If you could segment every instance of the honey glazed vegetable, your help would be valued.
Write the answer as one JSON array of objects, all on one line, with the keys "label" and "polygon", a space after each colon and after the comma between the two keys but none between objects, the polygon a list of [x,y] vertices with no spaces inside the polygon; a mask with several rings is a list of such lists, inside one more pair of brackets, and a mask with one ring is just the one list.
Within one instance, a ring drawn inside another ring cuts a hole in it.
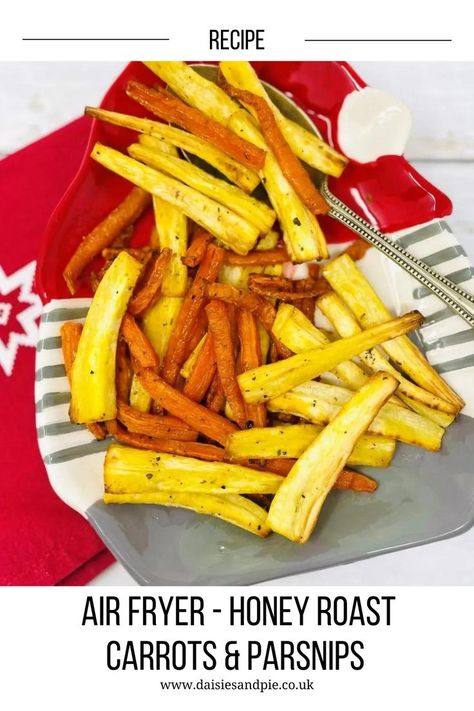
[{"label": "honey glazed vegetable", "polygon": [[[183,62],[147,62],[166,87],[130,82],[125,90],[142,117],[87,107],[86,114],[136,133],[126,151],[96,143],[90,157],[129,183],[128,194],[83,239],[66,261],[63,274],[71,294],[89,280],[93,297],[84,325],[66,322],[60,332],[66,372],[71,386],[71,421],[85,425],[96,439],[111,439],[104,462],[104,501],[108,504],[151,504],[186,508],[219,518],[263,538],[275,532],[301,544],[313,534],[321,509],[332,488],[373,496],[380,483],[351,467],[390,467],[399,441],[437,452],[444,434],[464,405],[406,335],[421,325],[423,317],[417,311],[393,317],[356,265],[369,248],[357,240],[337,258],[328,261],[329,252],[317,217],[329,208],[305,169],[307,164],[337,178],[348,160],[319,138],[281,115],[248,62],[221,62],[218,84],[207,80]],[[154,223],[145,243],[136,243],[137,225],[151,215]],[[302,279],[288,279],[290,264],[304,263]],[[330,331],[315,326],[317,313],[324,314]],[[186,159],[192,155],[203,161],[198,166]]]}]

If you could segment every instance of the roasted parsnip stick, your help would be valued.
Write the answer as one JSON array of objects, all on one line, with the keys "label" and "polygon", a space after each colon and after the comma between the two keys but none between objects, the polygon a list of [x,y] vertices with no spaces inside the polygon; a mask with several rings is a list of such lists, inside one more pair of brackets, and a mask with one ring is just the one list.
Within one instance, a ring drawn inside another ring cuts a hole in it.
[{"label": "roasted parsnip stick", "polygon": [[[67,377],[70,383],[72,367],[76,355],[79,342],[83,329],[82,324],[75,322],[67,322],[62,324],[60,331],[61,345],[66,373]],[[87,427],[96,440],[103,440],[106,435],[106,431],[102,423],[94,422],[87,423]]]},{"label": "roasted parsnip stick", "polygon": [[[297,387],[290,391],[271,400],[268,404],[269,410],[298,415],[314,423],[325,424],[331,421],[338,413],[343,405],[351,399],[353,392],[342,387],[315,381],[311,381]],[[439,451],[445,430],[433,421],[414,412],[407,408],[400,407],[388,402],[381,410],[369,426],[369,432],[394,438],[405,443],[415,445],[431,451]]]},{"label": "roasted parsnip stick", "polygon": [[250,196],[236,186],[216,177],[185,160],[150,148],[140,143],[135,143],[128,147],[128,153],[132,157],[179,180],[226,207],[257,228],[260,234],[265,234],[269,232],[274,223],[276,215],[273,210],[264,203]]},{"label": "roasted parsnip stick", "polygon": [[105,274],[96,291],[86,319],[71,372],[71,402],[70,415],[73,422],[84,423],[102,421],[114,419],[116,415],[115,363],[118,334],[127,305],[141,270],[140,263],[123,251],[113,262]]},{"label": "roasted parsnip stick", "polygon": [[[399,387],[397,392],[399,396],[405,395],[441,412],[452,413],[454,405],[444,399],[420,387],[408,380],[394,368],[384,356],[376,349],[363,352],[358,355],[368,368],[373,371],[382,370],[390,373],[399,380]],[[317,300],[318,306],[331,323],[340,336],[344,338],[352,336],[362,331],[351,311],[335,292],[328,292]]]},{"label": "roasted parsnip stick", "polygon": [[[385,322],[391,318],[391,314],[348,254],[344,254],[326,265],[323,270],[323,274],[337,294],[342,298],[359,322],[362,328],[369,328],[375,325]],[[384,345],[384,349],[395,363],[419,386],[448,401],[453,405],[451,414],[456,414],[464,405],[462,399],[457,395],[428,362],[424,356],[410,339],[402,336]]]},{"label": "roasted parsnip stick", "polygon": [[[267,427],[256,427],[231,434],[226,443],[226,452],[229,458],[236,460],[241,459],[254,459],[299,458],[323,429],[323,425],[305,424],[292,425]],[[365,434],[358,439],[348,460],[348,466],[364,466],[387,467],[393,458],[396,446],[395,440],[391,438],[377,435]]]},{"label": "roasted parsnip stick", "polygon": [[[308,131],[282,116],[271,102],[250,65],[245,62],[221,62],[220,67],[226,79],[240,88],[247,89],[267,99],[289,144],[301,160],[331,175],[339,176],[348,160]],[[147,66],[156,74],[177,94],[186,102],[226,125],[236,109],[236,105],[228,95],[213,82],[201,76],[191,67],[183,62],[146,62]]]},{"label": "roasted parsnip stick", "polygon": [[141,133],[140,142],[151,148],[157,148],[158,143],[167,142],[187,152],[200,158],[217,170],[247,193],[251,193],[256,188],[260,181],[259,176],[253,171],[227,155],[207,141],[201,138],[176,127],[147,119],[91,107],[86,107],[85,113],[90,116],[110,123],[137,131]]},{"label": "roasted parsnip stick", "polygon": [[355,394],[334,419],[317,437],[295,464],[288,475],[283,481],[272,502],[267,520],[271,529],[292,540],[302,544],[307,541],[313,530],[323,503],[348,459],[359,437],[363,434],[383,405],[398,387],[398,381],[387,373],[377,373],[371,379],[359,392]]},{"label": "roasted parsnip stick", "polygon": [[281,483],[282,479],[279,475],[268,472],[254,470],[240,465],[223,462],[207,462],[193,458],[125,447],[111,444],[107,452],[104,471],[104,483],[106,493],[123,494],[152,492],[157,491],[198,493],[207,494],[249,494],[253,493],[272,494],[276,492]]},{"label": "roasted parsnip stick", "polygon": [[[330,342],[329,338],[319,329],[296,307],[289,304],[281,303],[277,312],[272,331],[277,338],[294,353],[298,354],[309,350],[326,347]],[[351,360],[340,362],[334,369],[334,374],[351,389],[357,390],[368,381],[368,377],[360,367]]]},{"label": "roasted parsnip stick", "polygon": [[144,332],[152,344],[161,361],[165,356],[170,338],[183,302],[183,297],[174,297],[162,296],[155,305],[144,314],[142,323]]},{"label": "roasted parsnip stick", "polygon": [[245,254],[254,246],[259,234],[259,230],[231,211],[192,188],[109,147],[96,143],[91,155],[95,160],[109,169],[134,183],[143,189],[179,208],[186,215],[213,234],[225,245],[239,253]]},{"label": "roasted parsnip stick", "polygon": [[311,350],[288,358],[241,374],[238,379],[245,401],[253,403],[260,402],[284,393],[296,386],[335,368],[338,364],[355,356],[362,351],[417,328],[422,323],[422,315],[415,311],[387,323],[382,324],[350,338],[337,341],[317,350]]},{"label": "roasted parsnip stick", "polygon": [[272,532],[266,522],[267,511],[246,497],[235,494],[219,495],[179,492],[172,492],[163,491],[154,492],[127,494],[104,494],[104,504],[151,504],[190,509],[199,514],[205,514],[219,518],[263,538],[267,537]]}]

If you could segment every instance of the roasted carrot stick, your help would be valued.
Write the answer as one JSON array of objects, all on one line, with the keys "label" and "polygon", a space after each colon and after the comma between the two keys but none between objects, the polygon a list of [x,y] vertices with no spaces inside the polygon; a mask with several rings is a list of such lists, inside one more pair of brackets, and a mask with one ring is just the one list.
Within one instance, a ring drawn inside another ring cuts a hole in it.
[{"label": "roasted carrot stick", "polygon": [[113,420],[109,420],[105,422],[104,421],[104,425],[108,434],[113,436],[117,433],[119,426],[119,422],[115,419]]},{"label": "roasted carrot stick", "polygon": [[151,201],[150,195],[139,188],[134,187],[124,200],[103,220],[87,235],[83,239],[70,259],[64,270],[63,275],[71,294],[75,293],[77,281],[85,267],[120,235],[131,223],[135,222]]},{"label": "roasted carrot stick", "polygon": [[188,427],[183,421],[171,416],[162,416],[142,412],[122,401],[118,399],[117,406],[117,419],[131,432],[145,435],[156,438],[170,438],[174,440],[187,441],[195,441],[198,436],[198,432]]},{"label": "roasted carrot stick", "polygon": [[186,294],[169,341],[168,348],[163,363],[162,376],[167,383],[174,384],[179,373],[180,368],[189,353],[188,344],[197,318],[204,308],[206,297],[206,287],[209,282],[213,282],[217,277],[224,258],[224,250],[211,243],[207,248],[205,257],[201,263],[193,283]]},{"label": "roasted carrot stick", "polygon": [[182,259],[183,263],[188,267],[193,268],[199,265],[204,257],[208,245],[212,242],[213,238],[208,232],[200,228],[197,231],[185,255]]},{"label": "roasted carrot stick", "polygon": [[136,81],[130,81],[127,86],[126,94],[144,107],[165,121],[175,124],[189,131],[193,134],[207,140],[226,154],[250,168],[257,171],[263,167],[265,159],[265,151],[235,134],[228,128],[208,117],[198,109],[189,106],[163,88],[159,87],[152,89]]},{"label": "roasted carrot stick", "polygon": [[314,288],[315,282],[319,281],[322,277],[319,276],[317,277],[308,276],[307,278],[293,281],[295,290],[308,293]]},{"label": "roasted carrot stick", "polygon": [[125,314],[121,326],[121,335],[129,347],[132,358],[139,362],[142,368],[156,369],[159,365],[159,358],[150,342],[138,325],[133,317],[129,314]]},{"label": "roasted carrot stick", "polygon": [[296,461],[295,459],[280,459],[266,460],[264,467],[265,470],[285,476],[287,475]]},{"label": "roasted carrot stick", "polygon": [[119,425],[117,425],[114,432],[114,437],[121,443],[141,449],[145,449],[160,452],[192,457],[208,461],[224,461],[225,457],[225,451],[223,448],[208,444],[193,442],[151,437],[146,435],[129,432]]},{"label": "roasted carrot stick", "polygon": [[128,307],[128,311],[134,316],[142,315],[145,310],[154,305],[158,298],[163,278],[172,256],[172,251],[169,249],[164,249],[156,259],[145,283],[129,302]]},{"label": "roasted carrot stick", "polygon": [[279,355],[283,358],[286,358],[293,354],[273,335],[272,328],[276,313],[274,306],[265,298],[253,293],[238,289],[228,284],[212,284],[207,287],[207,294],[210,299],[218,299],[228,303],[233,304],[239,308],[244,308],[250,310],[258,319],[271,338],[274,343]]},{"label": "roasted carrot stick", "polygon": [[[242,372],[258,367],[263,364],[260,341],[256,320],[253,314],[248,309],[239,309],[237,312],[237,326],[240,345],[240,367]],[[264,403],[252,404],[246,404],[246,421],[257,427],[265,427],[266,423],[266,407]]]},{"label": "roasted carrot stick", "polygon": [[215,373],[208,392],[206,398],[206,405],[210,410],[214,412],[219,413],[224,409],[225,403],[225,396],[219,376],[217,369]]},{"label": "roasted carrot stick", "polygon": [[295,155],[281,132],[273,113],[265,99],[251,92],[234,87],[221,78],[224,89],[229,95],[254,108],[263,134],[267,144],[274,154],[285,176],[308,209],[315,215],[328,213],[330,207],[323,197],[316,188],[299,159]]},{"label": "roasted carrot stick", "polygon": [[320,279],[314,282],[313,287],[305,292],[299,292],[291,290],[284,290],[275,285],[270,281],[273,277],[268,277],[264,275],[256,275],[252,274],[249,278],[248,285],[250,291],[258,295],[290,303],[302,301],[310,297],[318,297],[327,292],[330,288],[328,284],[324,279]]},{"label": "roasted carrot stick", "polygon": [[152,370],[147,367],[141,370],[137,370],[137,374],[144,387],[156,402],[173,415],[179,417],[191,427],[207,437],[224,445],[229,434],[237,431],[237,427],[226,419],[190,399],[167,383]]},{"label": "roasted carrot stick", "polygon": [[69,380],[72,366],[76,353],[82,330],[82,323],[67,322],[62,325],[60,329],[61,343],[62,350],[66,374]]},{"label": "roasted carrot stick", "polygon": [[378,488],[378,483],[374,480],[367,476],[348,469],[343,469],[339,475],[334,485],[334,489],[351,490],[355,492],[372,493]]},{"label": "roasted carrot stick", "polygon": [[215,357],[220,380],[226,397],[236,422],[242,427],[246,427],[247,415],[245,405],[240,388],[237,382],[237,378],[232,329],[227,306],[223,301],[213,300],[205,307],[209,325],[209,331],[213,338]]},{"label": "roasted carrot stick", "polygon": [[276,289],[289,291],[293,291],[296,282],[283,276],[259,274],[254,274],[249,275],[249,280],[251,279],[253,283],[263,288],[267,287],[271,290],[276,290]]},{"label": "roasted carrot stick", "polygon": [[364,240],[358,238],[353,242],[344,250],[344,254],[348,254],[355,262],[363,258],[366,253],[371,247],[372,245]]},{"label": "roasted carrot stick", "polygon": [[285,247],[277,247],[273,249],[258,251],[252,251],[243,256],[230,251],[226,251],[225,262],[228,264],[238,266],[265,266],[277,264],[280,264],[291,261],[291,259]]},{"label": "roasted carrot stick", "polygon": [[238,308],[246,308],[256,315],[266,330],[270,332],[272,328],[274,319],[276,314],[275,309],[271,303],[264,298],[243,290],[237,288],[227,284],[216,283],[208,285],[207,290],[208,297],[211,299],[218,299],[230,304],[234,304]]},{"label": "roasted carrot stick", "polygon": [[192,400],[199,403],[203,398],[210,387],[216,371],[216,358],[214,348],[214,343],[212,335],[208,333],[205,342],[198,355],[196,361],[183,389],[183,393]]},{"label": "roasted carrot stick", "polygon": [[[76,354],[79,341],[82,331],[82,324],[71,322],[67,322],[62,325],[60,329],[61,344],[66,374],[69,381],[70,379],[72,365]],[[93,436],[98,440],[104,439],[106,435],[106,431],[104,427],[101,423],[90,423],[86,426]]]},{"label": "roasted carrot stick", "polygon": [[202,338],[206,334],[208,326],[207,319],[204,310],[201,310],[197,317],[193,328],[185,351],[185,355],[184,360],[186,360],[190,355],[196,347]]}]

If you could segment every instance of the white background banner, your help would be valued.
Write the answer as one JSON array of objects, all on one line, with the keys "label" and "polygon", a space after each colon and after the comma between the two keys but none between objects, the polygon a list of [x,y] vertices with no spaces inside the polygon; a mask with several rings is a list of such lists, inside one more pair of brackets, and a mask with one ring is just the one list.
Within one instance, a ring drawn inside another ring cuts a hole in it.
[{"label": "white background banner", "polygon": [[33,708],[78,709],[182,708],[187,705],[197,708],[317,708],[373,711],[407,708],[451,709],[464,707],[471,694],[473,615],[471,588],[299,588],[281,587],[269,589],[236,588],[62,589],[3,588],[2,592],[0,668],[2,672],[1,698],[9,700],[2,707],[11,711]]},{"label": "white background banner", "polygon": [[[469,59],[472,55],[472,34],[465,1],[453,0],[442,10],[440,4],[402,0],[389,4],[372,0],[342,1],[327,3],[293,0],[289,3],[275,3],[241,0],[237,3],[225,3],[207,0],[193,3],[160,3],[144,0],[138,4],[87,0],[74,4],[45,0],[35,3],[11,3],[3,14],[0,29],[0,60],[44,59],[109,60],[148,58],[185,59],[212,59],[219,55],[276,60],[292,59],[387,59],[436,60]],[[232,38],[228,32],[219,36],[220,46],[210,49],[210,29],[219,30],[261,30],[263,50],[257,48],[256,41],[242,45],[238,35],[233,35],[234,52],[229,48]]]}]

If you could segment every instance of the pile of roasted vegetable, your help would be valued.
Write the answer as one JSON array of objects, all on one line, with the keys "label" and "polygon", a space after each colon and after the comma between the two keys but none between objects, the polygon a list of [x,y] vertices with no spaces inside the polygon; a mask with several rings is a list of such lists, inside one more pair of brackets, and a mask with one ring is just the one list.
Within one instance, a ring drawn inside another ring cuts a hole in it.
[{"label": "pile of roasted vegetable", "polygon": [[[283,116],[270,100],[252,67],[246,62],[221,62],[219,86],[181,62],[150,62],[149,67],[168,88],[129,83],[127,94],[161,121],[88,108],[87,115],[136,131],[138,137],[125,154],[97,143],[91,157],[134,185],[123,201],[81,241],[63,273],[72,294],[80,280],[90,279],[94,295],[85,323],[65,323],[61,330],[63,353],[71,388],[71,421],[85,424],[96,438],[114,437],[104,460],[105,503],[148,503],[184,507],[219,517],[263,537],[275,531],[298,543],[308,540],[327,495],[333,487],[369,493],[377,489],[377,481],[346,467],[388,467],[398,441],[435,451],[440,448],[444,431],[464,405],[405,334],[420,326],[423,317],[416,311],[394,319],[355,264],[366,249],[357,243],[321,267],[315,261],[328,260],[328,250],[317,216],[327,212],[327,205],[307,175],[305,163],[337,178],[347,160],[311,133]],[[146,246],[133,243],[134,225],[152,209],[155,221]],[[301,278],[291,279],[292,264],[305,264]],[[315,311],[326,318],[326,329],[315,327]],[[186,159],[190,154],[206,162],[206,170]],[[89,271],[100,255],[105,260],[99,270]],[[265,190],[265,198],[251,195],[260,184]]]}]

